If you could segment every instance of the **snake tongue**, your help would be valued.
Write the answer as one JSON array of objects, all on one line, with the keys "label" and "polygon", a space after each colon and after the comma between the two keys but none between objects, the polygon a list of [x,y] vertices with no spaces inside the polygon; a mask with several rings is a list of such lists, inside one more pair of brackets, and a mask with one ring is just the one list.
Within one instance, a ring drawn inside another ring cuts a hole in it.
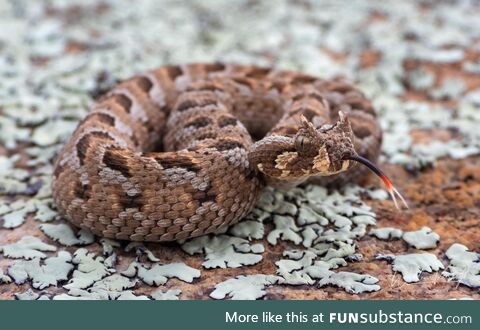
[{"label": "snake tongue", "polygon": [[353,155],[346,158],[360,163],[364,165],[374,172],[384,183],[397,209],[400,209],[396,197],[400,198],[404,206],[408,209],[408,205],[403,197],[394,186],[392,182],[386,174],[377,166],[371,162],[367,159],[358,155]]}]

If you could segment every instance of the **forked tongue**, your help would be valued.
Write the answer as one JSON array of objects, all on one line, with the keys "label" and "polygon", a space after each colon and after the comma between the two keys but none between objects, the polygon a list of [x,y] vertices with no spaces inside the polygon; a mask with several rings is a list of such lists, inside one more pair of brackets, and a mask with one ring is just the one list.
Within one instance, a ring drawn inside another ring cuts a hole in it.
[{"label": "forked tongue", "polygon": [[355,161],[360,163],[368,167],[372,171],[380,178],[381,178],[385,185],[397,209],[400,209],[396,197],[400,198],[404,206],[408,209],[408,205],[403,197],[394,186],[392,182],[384,172],[377,166],[367,159],[358,155],[354,155],[347,158],[347,159]]}]

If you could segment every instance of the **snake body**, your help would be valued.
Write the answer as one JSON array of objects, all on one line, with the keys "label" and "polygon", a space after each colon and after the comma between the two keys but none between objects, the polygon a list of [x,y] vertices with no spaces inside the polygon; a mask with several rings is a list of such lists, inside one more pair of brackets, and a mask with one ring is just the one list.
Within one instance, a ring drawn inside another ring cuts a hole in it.
[{"label": "snake body", "polygon": [[373,161],[378,157],[382,134],[372,104],[358,89],[340,79],[324,80],[301,73],[249,66],[213,63],[161,67],[120,83],[98,100],[89,113],[80,123],[59,154],[54,167],[53,194],[58,211],[76,226],[85,228],[102,237],[136,241],[165,241],[180,240],[214,232],[239,221],[251,211],[263,186],[270,185],[287,188],[308,180],[324,185],[356,180],[366,174],[364,169],[345,160],[345,155],[356,153]]}]

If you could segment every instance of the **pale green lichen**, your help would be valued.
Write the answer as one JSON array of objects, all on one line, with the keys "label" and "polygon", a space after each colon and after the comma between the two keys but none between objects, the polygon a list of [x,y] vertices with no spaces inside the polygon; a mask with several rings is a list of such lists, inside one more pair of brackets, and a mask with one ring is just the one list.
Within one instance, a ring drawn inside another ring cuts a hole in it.
[{"label": "pale green lichen", "polygon": [[319,282],[319,286],[331,285],[343,288],[349,293],[356,294],[367,292],[379,291],[381,287],[377,284],[379,280],[372,276],[363,274],[359,274],[350,272],[332,272],[326,277],[322,278]]},{"label": "pale green lichen", "polygon": [[48,121],[46,125],[42,125],[35,129],[31,137],[31,141],[37,145],[46,147],[51,145],[65,140],[74,130],[77,125],[77,123],[60,119]]},{"label": "pale green lichen", "polygon": [[44,224],[40,225],[40,229],[49,237],[53,240],[61,244],[66,246],[81,245],[86,245],[90,244],[94,242],[94,237],[92,233],[84,229],[79,230],[77,234],[74,232],[70,225],[64,224]]},{"label": "pale green lichen", "polygon": [[335,272],[331,270],[342,266],[346,266],[347,262],[342,258],[331,258],[327,261],[321,260],[315,260],[318,256],[315,250],[306,250],[302,251],[294,250],[283,253],[290,259],[283,259],[276,262],[278,268],[277,273],[283,280],[281,284],[300,285],[306,284],[309,285],[315,284],[318,279],[318,286],[324,286],[331,285],[343,288],[348,292],[357,294],[359,293],[376,291],[380,290],[380,286],[376,284],[379,280],[373,276],[346,272]]},{"label": "pale green lichen", "polygon": [[18,227],[24,223],[28,214],[34,213],[34,219],[43,222],[47,222],[53,220],[57,215],[57,213],[51,209],[51,199],[31,199],[27,201],[20,199],[12,203],[4,205],[2,209],[0,209],[0,218],[3,219],[3,227],[9,229]]},{"label": "pale green lichen", "polygon": [[37,300],[40,296],[40,295],[29,288],[24,292],[19,293],[15,293],[14,295],[17,300]]},{"label": "pale green lichen", "polygon": [[319,256],[321,256],[321,259],[327,261],[331,259],[338,258],[345,258],[354,255],[356,250],[356,245],[353,243],[347,243],[339,241],[335,242],[330,242],[328,243],[324,242],[316,244],[311,249]]},{"label": "pale green lichen", "polygon": [[20,159],[19,155],[15,155],[9,158],[4,156],[0,156],[0,195],[4,195],[21,194],[27,192],[28,186],[25,181],[29,177],[29,173],[25,169],[15,168],[15,163]]},{"label": "pale green lichen", "polygon": [[22,200],[18,200],[13,203],[4,206],[4,210],[2,210],[3,215],[0,215],[3,220],[3,228],[15,228],[23,224],[28,213],[32,213],[32,212],[36,211],[36,202],[33,200],[26,201]]},{"label": "pale green lichen", "polygon": [[469,251],[467,247],[461,244],[455,243],[446,251],[446,255],[450,261],[450,262],[447,268],[442,274],[444,276],[459,283],[467,286],[476,288],[480,287],[480,253],[473,252]]},{"label": "pale green lichen", "polygon": [[445,79],[439,87],[435,89],[430,90],[430,96],[434,99],[454,99],[459,97],[466,91],[467,87],[464,81],[460,79],[454,78]]},{"label": "pale green lichen", "polygon": [[387,191],[383,189],[377,188],[375,189],[365,189],[363,192],[370,198],[376,200],[385,200],[389,198],[389,195]]},{"label": "pale green lichen", "polygon": [[44,243],[39,238],[31,236],[24,236],[17,242],[1,246],[0,247],[0,252],[2,252],[5,257],[14,258],[33,259],[38,258],[42,259],[48,257],[44,252],[52,252],[58,250],[55,246]]},{"label": "pale green lichen", "polygon": [[[126,289],[130,289],[134,287],[137,282],[119,274],[112,274],[98,281],[94,282],[92,286],[84,289],[78,288],[69,288],[68,295],[72,297],[83,298],[91,300],[114,300],[119,298],[123,294],[125,294],[131,290],[125,291]],[[57,296],[53,298],[56,300],[61,299],[61,298]]]},{"label": "pale green lichen", "polygon": [[440,237],[437,233],[433,232],[431,228],[427,227],[422,227],[420,230],[408,232],[405,232],[402,237],[404,241],[405,241],[410,245],[418,249],[432,249],[436,247],[439,242]]},{"label": "pale green lichen", "polygon": [[42,222],[49,222],[55,219],[58,215],[58,213],[52,209],[52,207],[53,201],[50,199],[46,199],[41,202],[37,203],[36,207],[36,211],[34,217],[35,220]]},{"label": "pale green lichen", "polygon": [[101,244],[103,249],[103,253],[105,256],[109,256],[113,254],[114,254],[115,248],[117,248],[121,246],[121,244],[117,241],[105,238],[101,238],[100,241]]},{"label": "pale green lichen", "polygon": [[316,250],[311,249],[309,250],[295,250],[285,251],[284,254],[289,259],[283,259],[276,262],[277,270],[277,274],[283,279],[282,283],[293,285],[301,285],[305,284],[310,285],[314,284],[316,279],[321,279],[328,276],[332,273],[329,269],[335,269],[348,263],[342,258],[331,258],[327,260],[316,260],[319,256]]},{"label": "pale green lichen", "polygon": [[272,275],[257,274],[253,275],[240,275],[234,278],[229,279],[216,285],[214,290],[209,296],[215,299],[224,299],[228,297],[233,300],[255,300],[264,297],[266,293],[265,288],[269,286],[273,285],[279,281],[279,277]]},{"label": "pale green lichen", "polygon": [[408,82],[415,90],[422,91],[426,90],[433,86],[433,85],[435,81],[435,76],[431,73],[425,70],[426,69],[419,68],[408,73],[407,76],[407,80]]},{"label": "pale green lichen", "polygon": [[267,241],[272,245],[276,245],[279,239],[286,241],[290,241],[296,244],[302,243],[302,238],[299,233],[301,229],[296,225],[293,217],[280,215],[275,215],[273,221],[276,228],[270,232],[267,237]]},{"label": "pale green lichen", "polygon": [[43,289],[52,285],[56,286],[59,281],[64,281],[68,279],[68,276],[73,267],[71,263],[71,254],[65,251],[60,251],[57,256],[48,258],[43,261],[39,258],[35,258],[31,260],[24,260],[18,261],[8,268],[8,273],[12,278],[16,284],[23,284],[28,280],[32,280],[32,287],[38,289]]},{"label": "pale green lichen", "polygon": [[402,238],[403,234],[403,232],[401,229],[392,227],[384,227],[382,228],[374,228],[370,230],[369,234],[374,236],[382,240],[391,240],[398,239]]},{"label": "pale green lichen", "polygon": [[311,278],[309,274],[305,271],[305,267],[311,266],[313,264],[313,260],[318,256],[314,252],[306,250],[308,251],[288,251],[284,252],[284,255],[289,257],[289,259],[283,259],[276,262],[275,263],[277,267],[277,273],[284,281],[284,283],[292,285],[302,285],[304,284],[311,285],[315,283],[315,280]]},{"label": "pale green lichen", "polygon": [[230,233],[234,236],[249,239],[249,240],[254,239],[262,239],[264,235],[264,226],[261,222],[253,220],[244,220],[230,228]]},{"label": "pale green lichen", "polygon": [[383,259],[388,261],[392,261],[392,267],[393,271],[401,273],[403,278],[407,283],[418,282],[420,281],[420,275],[424,272],[429,272],[429,273],[438,271],[441,269],[445,269],[443,265],[438,259],[435,255],[428,253],[412,253],[414,254],[400,255],[396,256],[392,255],[381,255],[377,256],[377,259]]},{"label": "pale green lichen", "polygon": [[182,291],[179,289],[172,289],[165,291],[165,292],[161,290],[157,290],[151,294],[151,297],[155,300],[179,300],[179,295],[180,295]]},{"label": "pale green lichen", "polygon": [[115,269],[110,268],[108,265],[105,265],[105,258],[96,255],[83,248],[82,248],[75,251],[72,262],[76,267],[72,275],[67,284],[62,287],[69,290],[74,289],[84,289],[89,287],[106,276],[115,272]]},{"label": "pale green lichen", "polygon": [[7,275],[5,274],[1,268],[0,269],[0,284],[3,283],[11,283],[12,279]]},{"label": "pale green lichen", "polygon": [[307,205],[304,204],[300,207],[300,211],[298,216],[297,219],[298,224],[302,226],[303,225],[317,223],[324,226],[328,224],[329,223],[328,219],[312,210],[312,208]]},{"label": "pale green lichen", "polygon": [[302,245],[305,247],[311,247],[314,241],[318,238],[319,234],[323,231],[323,228],[319,226],[317,227],[312,226],[308,226],[301,232],[302,240]]},{"label": "pale green lichen", "polygon": [[195,279],[201,277],[201,272],[198,270],[183,263],[178,263],[162,264],[156,263],[151,268],[134,261],[129,266],[122,274],[129,277],[137,276],[144,282],[149,285],[159,286],[165,284],[169,278],[177,278],[183,281],[191,283]]},{"label": "pale green lichen", "polygon": [[246,240],[241,238],[224,235],[211,237],[205,236],[195,238],[183,244],[182,249],[189,254],[205,253],[205,261],[201,264],[206,268],[236,268],[247,265],[252,265],[261,262],[264,249],[262,244],[251,244]]},{"label": "pale green lichen", "polygon": [[281,202],[278,206],[274,211],[274,213],[285,215],[295,216],[297,214],[298,208],[296,204],[286,201]]}]

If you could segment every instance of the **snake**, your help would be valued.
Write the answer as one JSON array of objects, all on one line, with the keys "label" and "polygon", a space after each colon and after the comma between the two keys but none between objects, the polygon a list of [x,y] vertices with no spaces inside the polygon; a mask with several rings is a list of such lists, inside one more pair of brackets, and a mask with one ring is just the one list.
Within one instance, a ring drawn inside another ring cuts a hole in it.
[{"label": "snake", "polygon": [[322,79],[305,73],[250,65],[215,63],[194,63],[181,65],[166,65],[121,82],[99,97],[60,150],[54,163],[52,187],[54,202],[60,214],[76,227],[87,229],[96,235],[111,239],[154,242],[178,241],[220,231],[246,217],[252,210],[265,186],[288,190],[305,182],[326,186],[337,186],[360,180],[372,170],[383,180],[397,207],[396,195],[406,204],[387,176],[374,163],[379,156],[382,139],[382,129],[371,101],[357,88],[342,78]]}]

